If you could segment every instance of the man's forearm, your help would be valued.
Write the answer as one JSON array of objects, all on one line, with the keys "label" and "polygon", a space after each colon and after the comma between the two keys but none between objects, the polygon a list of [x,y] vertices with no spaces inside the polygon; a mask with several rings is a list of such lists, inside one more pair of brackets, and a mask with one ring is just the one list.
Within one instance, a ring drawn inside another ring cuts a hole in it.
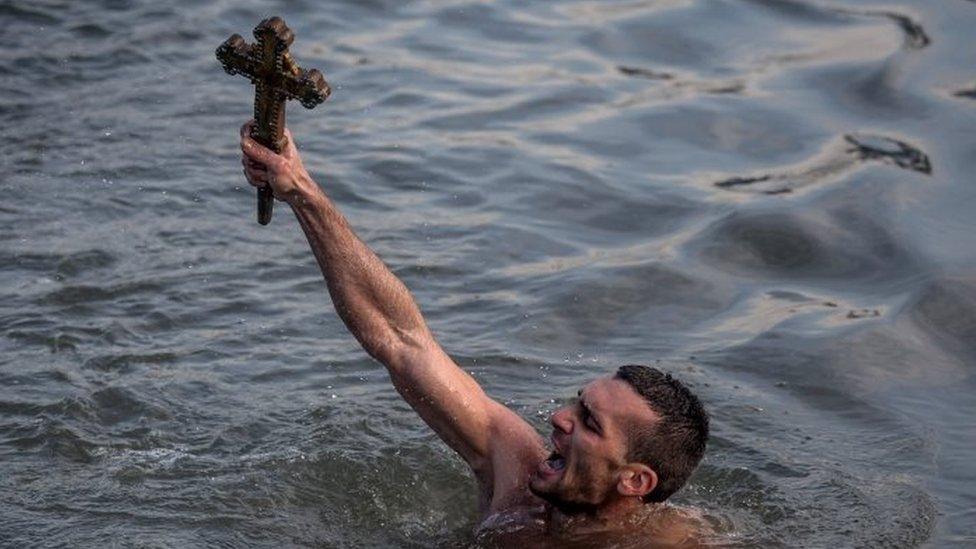
[{"label": "man's forearm", "polygon": [[425,344],[430,335],[420,311],[408,289],[355,234],[344,217],[334,204],[314,182],[309,180],[298,195],[288,200],[304,231],[324,276],[336,310],[352,333],[371,356],[389,365],[393,356],[405,346]]}]

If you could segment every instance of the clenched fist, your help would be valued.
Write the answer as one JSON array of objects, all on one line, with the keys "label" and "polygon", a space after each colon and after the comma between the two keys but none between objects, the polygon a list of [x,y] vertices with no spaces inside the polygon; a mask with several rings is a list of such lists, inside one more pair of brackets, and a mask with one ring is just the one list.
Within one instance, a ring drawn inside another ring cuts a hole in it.
[{"label": "clenched fist", "polygon": [[276,199],[290,203],[301,195],[303,191],[313,188],[315,184],[305,169],[290,132],[286,127],[284,131],[286,143],[282,152],[278,154],[259,143],[250,137],[255,122],[251,120],[243,125],[240,132],[241,139],[242,161],[245,176],[251,185],[259,188],[270,186]]}]

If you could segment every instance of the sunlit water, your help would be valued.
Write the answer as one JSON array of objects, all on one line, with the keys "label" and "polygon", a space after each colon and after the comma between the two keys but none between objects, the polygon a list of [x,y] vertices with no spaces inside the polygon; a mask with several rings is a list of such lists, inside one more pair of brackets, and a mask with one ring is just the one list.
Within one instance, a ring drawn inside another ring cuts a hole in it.
[{"label": "sunlit water", "polygon": [[250,115],[250,86],[221,72],[212,50],[233,32],[245,33],[269,13],[282,15],[299,36],[293,50],[300,63],[324,70],[334,97],[311,112],[292,104],[289,120],[311,171],[367,240],[414,292],[444,346],[489,392],[537,425],[581,384],[628,361],[658,364],[691,383],[712,412],[713,437],[702,468],[674,501],[700,509],[724,540],[740,547],[965,546],[976,543],[976,379],[976,220],[976,58],[973,54],[976,3],[755,0],[500,2],[0,1],[0,352],[0,546],[452,546],[469,544],[477,517],[474,484],[464,466],[398,398],[382,368],[367,358],[338,321],[296,221],[280,203],[269,227],[256,225],[254,196],[241,175],[236,130]]}]

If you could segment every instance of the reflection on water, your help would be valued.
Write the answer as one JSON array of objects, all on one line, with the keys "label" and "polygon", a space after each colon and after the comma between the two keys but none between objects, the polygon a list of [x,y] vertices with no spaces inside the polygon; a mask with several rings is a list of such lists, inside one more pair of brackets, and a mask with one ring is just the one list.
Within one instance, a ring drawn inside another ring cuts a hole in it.
[{"label": "reflection on water", "polygon": [[[930,5],[782,0],[516,3],[288,2],[273,7],[297,33],[296,58],[326,71],[336,95],[313,113],[293,109],[291,124],[311,170],[369,242],[413,290],[446,348],[496,396],[544,430],[546,416],[585,381],[628,361],[656,363],[692,383],[712,411],[714,436],[704,464],[676,501],[697,510],[733,546],[966,546],[976,541],[972,458],[976,321],[976,266],[972,253],[974,81],[970,39],[976,3],[948,2]],[[266,229],[253,223],[253,196],[239,173],[235,131],[250,113],[247,85],[224,76],[212,55],[217,44],[268,15],[265,5],[119,0],[88,2],[0,0],[2,159],[0,220],[0,545],[258,545],[427,547],[469,545],[477,515],[472,481],[461,462],[416,418],[338,322],[295,221],[283,210]]]}]

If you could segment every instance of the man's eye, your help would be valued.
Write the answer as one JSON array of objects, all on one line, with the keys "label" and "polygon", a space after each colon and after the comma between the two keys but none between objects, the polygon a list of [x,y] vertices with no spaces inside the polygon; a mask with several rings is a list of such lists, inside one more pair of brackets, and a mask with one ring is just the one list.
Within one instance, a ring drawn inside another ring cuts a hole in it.
[{"label": "man's eye", "polygon": [[593,430],[597,430],[597,425],[592,415],[587,408],[581,405],[581,412],[582,418],[586,426]]}]

